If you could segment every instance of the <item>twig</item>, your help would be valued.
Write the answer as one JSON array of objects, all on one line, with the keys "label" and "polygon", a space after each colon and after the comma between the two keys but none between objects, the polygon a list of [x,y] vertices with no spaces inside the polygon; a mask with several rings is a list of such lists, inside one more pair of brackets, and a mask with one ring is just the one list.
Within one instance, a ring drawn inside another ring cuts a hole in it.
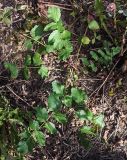
[{"label": "twig", "polygon": [[40,2],[43,4],[55,5],[62,6],[69,6],[69,7],[73,5],[59,3],[55,3],[51,4],[50,2]]},{"label": "twig", "polygon": [[127,28],[126,28],[124,33],[122,37],[122,38],[121,51],[120,56],[124,56],[122,55],[126,52],[127,48],[126,47],[124,51],[124,46],[126,42],[125,37],[127,33]]},{"label": "twig", "polygon": [[90,98],[96,91],[98,93],[105,83],[106,83],[112,72],[113,71],[120,60],[119,58],[111,70],[108,75],[105,79],[103,83],[96,89],[95,89],[94,93],[93,91],[92,94],[88,97]]},{"label": "twig", "polygon": [[39,41],[32,38],[32,37],[25,34],[21,34],[20,32],[21,35],[30,39],[35,41],[39,44],[43,46],[46,46],[44,44]]},{"label": "twig", "polygon": [[[59,6],[59,8],[70,11],[72,11],[72,9],[61,6]],[[45,4],[45,6],[49,6],[47,7],[53,6],[57,6],[59,5],[49,4]]]},{"label": "twig", "polygon": [[5,87],[11,92],[19,99],[25,103],[29,106],[32,106],[24,100],[11,89],[11,87],[7,86]]}]

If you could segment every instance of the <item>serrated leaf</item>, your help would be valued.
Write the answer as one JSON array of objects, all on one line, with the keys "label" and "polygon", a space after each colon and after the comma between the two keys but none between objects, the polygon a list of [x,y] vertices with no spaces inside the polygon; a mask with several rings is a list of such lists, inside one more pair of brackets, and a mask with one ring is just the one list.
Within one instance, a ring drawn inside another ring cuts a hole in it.
[{"label": "serrated leaf", "polygon": [[31,29],[30,34],[33,39],[37,41],[38,40],[42,37],[43,33],[43,29],[42,25],[36,25]]},{"label": "serrated leaf", "polygon": [[41,146],[45,146],[45,138],[44,134],[40,131],[37,131],[37,130],[33,132],[33,136],[36,142]]},{"label": "serrated leaf", "polygon": [[79,104],[84,102],[84,100],[87,100],[87,94],[83,91],[77,88],[72,88],[71,91],[71,95],[74,101]]},{"label": "serrated leaf", "polygon": [[24,141],[22,141],[18,143],[18,146],[17,151],[21,153],[21,154],[25,154],[28,153],[28,146],[26,142]]},{"label": "serrated leaf", "polygon": [[90,41],[89,37],[85,36],[81,39],[82,44],[87,45],[91,42]]},{"label": "serrated leaf", "polygon": [[55,80],[55,81],[52,82],[52,86],[53,92],[59,95],[63,95],[64,91],[64,87],[65,89],[64,85],[60,84],[59,82]]},{"label": "serrated leaf", "polygon": [[17,78],[18,76],[19,71],[16,65],[11,63],[5,62],[4,65],[5,69],[9,70],[10,74],[11,74],[11,78]]},{"label": "serrated leaf", "polygon": [[42,64],[41,54],[40,56],[40,54],[36,52],[33,57],[33,62],[35,66],[38,66]]},{"label": "serrated leaf", "polygon": [[31,122],[30,121],[30,126],[29,124],[30,129],[35,130],[39,130],[40,126],[39,128],[39,124],[38,121],[34,120]]},{"label": "serrated leaf", "polygon": [[56,7],[49,7],[48,10],[48,18],[56,22],[58,22],[59,21],[61,17],[61,13],[60,8]]},{"label": "serrated leaf", "polygon": [[57,122],[62,123],[66,123],[67,121],[66,115],[61,113],[55,113],[53,116]]},{"label": "serrated leaf", "polygon": [[24,65],[27,66],[31,65],[32,61],[31,56],[30,55],[26,55],[24,62]]},{"label": "serrated leaf", "polygon": [[104,115],[100,114],[100,115],[94,117],[94,124],[95,124],[102,128],[105,126],[104,119]]},{"label": "serrated leaf", "polygon": [[101,29],[100,28],[98,22],[96,20],[92,20],[88,25],[89,29],[93,30],[93,31]]},{"label": "serrated leaf", "polygon": [[55,134],[57,131],[54,124],[51,122],[49,122],[45,124],[45,128],[47,129],[50,134]]},{"label": "serrated leaf", "polygon": [[47,120],[48,118],[48,113],[46,109],[47,108],[43,108],[39,107],[36,109],[36,117],[39,122],[43,122]]},{"label": "serrated leaf", "polygon": [[44,31],[56,30],[57,28],[57,23],[53,22],[52,22],[48,24],[47,24],[44,29]]},{"label": "serrated leaf", "polygon": [[61,105],[61,102],[58,95],[52,93],[48,98],[48,106],[50,111],[55,111],[59,109],[60,109]]},{"label": "serrated leaf", "polygon": [[59,56],[60,60],[67,60],[65,59],[69,58],[70,55],[73,51],[73,47],[70,41],[66,40],[62,43],[65,43],[63,44],[64,48],[63,46],[64,49],[61,50],[61,52],[59,52]]},{"label": "serrated leaf", "polygon": [[84,126],[80,129],[81,133],[82,133],[90,135],[95,135],[95,133],[93,132],[91,127],[87,126]]},{"label": "serrated leaf", "polygon": [[26,39],[24,43],[24,47],[28,49],[32,49],[33,45],[31,40],[30,39]]},{"label": "serrated leaf", "polygon": [[55,41],[60,41],[60,32],[58,30],[54,30],[49,36],[48,38],[48,42],[53,41],[55,44]]},{"label": "serrated leaf", "polygon": [[38,71],[38,74],[43,78],[48,76],[48,68],[46,66],[42,65]]},{"label": "serrated leaf", "polygon": [[72,97],[67,95],[67,96],[64,97],[62,102],[65,106],[70,107],[72,106]]}]

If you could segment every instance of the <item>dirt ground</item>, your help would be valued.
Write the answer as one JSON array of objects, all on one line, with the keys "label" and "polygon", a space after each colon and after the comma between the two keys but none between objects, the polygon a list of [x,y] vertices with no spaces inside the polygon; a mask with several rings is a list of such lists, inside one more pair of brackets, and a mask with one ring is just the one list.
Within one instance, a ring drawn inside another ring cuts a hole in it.
[{"label": "dirt ground", "polygon": [[[105,118],[105,126],[101,132],[98,138],[91,139],[92,143],[91,147],[87,149],[80,145],[78,137],[77,132],[78,125],[75,119],[71,118],[73,113],[68,113],[68,117],[71,122],[64,125],[58,135],[49,137],[47,141],[46,147],[42,150],[38,149],[38,148],[34,150],[33,154],[29,156],[29,160],[41,160],[43,155],[45,160],[127,160],[127,74],[122,72],[119,64],[112,70],[111,75],[109,70],[100,70],[97,74],[91,73],[90,74],[83,70],[81,62],[77,60],[75,54],[72,55],[68,62],[60,62],[57,58],[57,56],[51,54],[44,57],[45,65],[51,68],[50,73],[50,78],[43,80],[37,76],[33,72],[31,78],[27,81],[23,79],[21,74],[16,80],[11,80],[3,67],[3,63],[5,60],[14,61],[18,64],[19,68],[22,66],[23,56],[25,53],[21,47],[22,39],[22,35],[16,35],[18,30],[20,30],[24,22],[24,15],[21,13],[14,13],[13,18],[14,23],[11,27],[7,27],[0,23],[0,89],[0,93],[5,95],[9,99],[12,106],[17,106],[26,110],[31,110],[31,107],[45,103],[45,99],[50,91],[51,89],[51,82],[56,79],[65,84],[69,85],[73,82],[71,73],[75,72],[78,76],[78,80],[76,81],[76,85],[86,91],[89,97],[88,106],[94,113],[103,113]],[[62,0],[54,1],[38,1],[43,4],[41,8],[39,4],[39,14],[46,14],[43,12],[46,7],[44,4],[50,3],[55,4],[63,4],[61,5],[65,10],[63,12],[63,18],[68,26],[72,23],[71,19],[67,19],[68,14],[69,10],[66,9],[71,9],[70,4],[71,6],[71,1]],[[32,10],[36,10],[38,13],[37,6],[37,1],[31,0],[25,1],[21,0],[17,1],[11,0],[2,0],[0,3],[1,7],[10,6],[15,7],[16,3],[19,4],[28,4]],[[83,26],[79,20],[71,28],[74,33],[74,39],[77,34],[82,34]],[[90,3],[89,1],[78,2],[81,8],[82,5]],[[17,44],[15,34],[21,41]],[[75,45],[74,51],[77,52],[79,46]],[[83,52],[81,54],[87,53],[87,47],[85,51],[82,49]],[[114,90],[111,96],[111,91],[112,87]]]}]

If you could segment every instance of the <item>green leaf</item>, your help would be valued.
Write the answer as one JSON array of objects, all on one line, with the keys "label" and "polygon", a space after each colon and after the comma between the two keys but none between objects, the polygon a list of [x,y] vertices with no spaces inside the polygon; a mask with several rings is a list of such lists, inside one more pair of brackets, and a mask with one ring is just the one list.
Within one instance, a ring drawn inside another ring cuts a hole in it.
[{"label": "green leaf", "polygon": [[42,25],[36,25],[31,29],[30,34],[33,39],[37,41],[38,40],[42,37],[43,32],[43,28]]},{"label": "green leaf", "polygon": [[112,55],[114,56],[118,54],[119,52],[120,54],[121,48],[119,47],[112,47]]},{"label": "green leaf", "polygon": [[92,57],[96,62],[97,60],[98,62],[99,58],[96,52],[92,51],[90,51],[90,53]]},{"label": "green leaf", "polygon": [[25,154],[28,153],[28,146],[26,142],[24,141],[22,141],[18,143],[18,146],[17,151],[21,153],[21,154]]},{"label": "green leaf", "polygon": [[52,42],[57,43],[55,42],[59,43],[61,39],[60,34],[61,33],[57,30],[55,30],[49,35],[48,40],[48,42],[54,41]]},{"label": "green leaf", "polygon": [[89,37],[85,36],[81,39],[82,44],[87,45],[91,42],[90,41]]},{"label": "green leaf", "polygon": [[64,30],[62,34],[61,35],[62,39],[70,39],[71,37],[71,32],[67,31],[69,30]]},{"label": "green leaf", "polygon": [[96,39],[94,37],[92,40],[92,44],[95,44]]},{"label": "green leaf", "polygon": [[3,11],[3,17],[10,17],[13,11],[13,7],[5,7]]},{"label": "green leaf", "polygon": [[40,126],[39,128],[39,124],[38,121],[34,120],[31,122],[30,121],[30,126],[29,124],[30,129],[35,130],[39,130]]},{"label": "green leaf", "polygon": [[70,107],[72,106],[72,97],[67,95],[67,96],[64,97],[62,102],[65,106]]},{"label": "green leaf", "polygon": [[48,106],[50,111],[55,111],[59,109],[60,109],[61,105],[61,102],[58,95],[52,93],[48,98]]},{"label": "green leaf", "polygon": [[41,54],[40,56],[40,54],[36,52],[33,57],[33,62],[35,66],[38,66],[42,64]]},{"label": "green leaf", "polygon": [[76,112],[76,114],[80,120],[86,120],[86,114],[84,110],[80,110]]},{"label": "green leaf", "polygon": [[99,116],[95,116],[93,121],[94,123],[95,124],[100,127],[103,128],[105,126],[104,119],[104,115],[100,114]]},{"label": "green leaf", "polygon": [[47,108],[43,108],[39,107],[36,109],[36,117],[39,122],[43,122],[47,120],[48,118],[48,113],[46,109]]},{"label": "green leaf", "polygon": [[23,75],[26,80],[28,80],[30,77],[30,72],[28,67],[26,65],[23,69]]},{"label": "green leaf", "polygon": [[17,78],[18,76],[19,71],[16,65],[11,63],[5,62],[4,65],[5,69],[9,70],[10,74],[11,74],[11,78]]},{"label": "green leaf", "polygon": [[69,58],[70,55],[73,51],[73,47],[70,41],[68,40],[64,40],[64,42],[62,42],[64,47],[62,48],[65,48],[60,51],[62,52],[59,52],[59,58],[62,60],[67,60],[65,59]]},{"label": "green leaf", "polygon": [[103,15],[104,8],[104,4],[102,0],[95,0],[95,2],[94,6],[97,16],[98,16],[102,17]]},{"label": "green leaf", "polygon": [[46,66],[42,65],[38,71],[38,73],[42,78],[47,77],[48,77],[48,68]]},{"label": "green leaf", "polygon": [[57,132],[57,131],[54,124],[51,122],[49,122],[45,124],[45,128],[47,129],[49,133],[54,134]]},{"label": "green leaf", "polygon": [[66,115],[61,113],[55,113],[53,116],[57,122],[62,123],[66,123],[67,121]]},{"label": "green leaf", "polygon": [[74,101],[79,104],[84,102],[84,100],[87,100],[87,96],[85,92],[77,88],[72,88],[71,91],[71,95]]},{"label": "green leaf", "polygon": [[47,24],[44,29],[44,31],[56,30],[57,28],[57,23],[53,22],[52,22],[48,24]]},{"label": "green leaf", "polygon": [[91,110],[87,110],[85,111],[86,115],[86,119],[89,119],[87,120],[92,121],[94,116],[93,112],[89,111]]},{"label": "green leaf", "polygon": [[56,22],[58,22],[60,20],[61,16],[61,12],[59,8],[57,7],[49,7],[48,10],[48,18]]},{"label": "green leaf", "polygon": [[57,29],[61,34],[65,29],[65,28],[62,21],[61,20],[57,22]]},{"label": "green leaf", "polygon": [[45,146],[45,138],[44,134],[40,131],[37,131],[37,130],[33,132],[33,136],[36,142],[41,146]]},{"label": "green leaf", "polygon": [[90,64],[87,58],[85,57],[81,59],[83,64],[84,65],[88,67]]},{"label": "green leaf", "polygon": [[100,28],[98,22],[96,20],[92,20],[88,25],[89,29],[93,30],[93,31],[101,29]]},{"label": "green leaf", "polygon": [[95,72],[97,71],[97,68],[95,64],[91,61],[89,67],[91,67],[92,71]]},{"label": "green leaf", "polygon": [[108,60],[107,56],[104,51],[103,52],[100,48],[98,51],[98,52],[104,59],[105,60],[107,61]]},{"label": "green leaf", "polygon": [[32,49],[33,45],[31,40],[30,39],[26,39],[24,43],[24,47],[28,49]]},{"label": "green leaf", "polygon": [[93,132],[91,127],[87,126],[83,126],[80,131],[82,132],[80,133],[84,133],[90,135],[95,135],[95,133]]},{"label": "green leaf", "polygon": [[6,17],[5,16],[2,20],[2,22],[8,26],[8,27],[12,24],[12,20],[10,18]]},{"label": "green leaf", "polygon": [[25,130],[19,134],[20,138],[22,139],[26,139],[32,135],[27,131],[29,130]]},{"label": "green leaf", "polygon": [[24,62],[24,65],[27,66],[31,65],[32,61],[31,56],[30,55],[26,55]]},{"label": "green leaf", "polygon": [[63,95],[64,91],[64,87],[65,89],[64,85],[62,85],[57,81],[56,80],[52,82],[52,84],[53,92],[54,92],[59,95]]},{"label": "green leaf", "polygon": [[56,51],[54,50],[54,46],[52,45],[46,45],[46,52],[49,53]]}]

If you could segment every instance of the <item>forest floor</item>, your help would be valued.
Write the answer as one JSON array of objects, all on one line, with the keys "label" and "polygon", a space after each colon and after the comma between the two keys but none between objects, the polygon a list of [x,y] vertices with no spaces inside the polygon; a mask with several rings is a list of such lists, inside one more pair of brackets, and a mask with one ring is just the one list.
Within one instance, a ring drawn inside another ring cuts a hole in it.
[{"label": "forest floor", "polygon": [[[46,146],[42,149],[35,149],[28,159],[35,160],[41,160],[43,155],[45,160],[119,160],[127,160],[127,74],[122,72],[121,67],[124,62],[126,52],[125,51],[124,56],[120,57],[119,56],[115,57],[111,66],[107,68],[100,68],[96,73],[86,70],[82,64],[80,57],[87,55],[91,49],[96,49],[102,46],[102,41],[105,40],[112,41],[104,30],[99,31],[102,38],[101,42],[98,42],[93,45],[89,45],[85,47],[78,45],[78,38],[86,33],[86,24],[83,23],[83,19],[91,10],[91,5],[93,5],[93,1],[84,1],[58,0],[52,0],[48,1],[42,0],[38,2],[33,0],[29,1],[19,0],[0,0],[0,9],[7,7],[16,7],[16,5],[28,5],[28,10],[34,15],[38,14],[38,17],[44,16],[39,21],[39,23],[46,23],[47,21],[44,17],[47,11],[47,6],[56,5],[60,7],[62,11],[62,18],[65,24],[72,34],[72,42],[74,46],[74,51],[67,61],[60,61],[55,53],[43,55],[44,64],[50,69],[48,78],[41,79],[33,69],[29,80],[25,80],[21,74],[15,79],[10,79],[9,75],[3,66],[4,61],[16,62],[18,68],[22,68],[24,57],[28,52],[22,46],[23,34],[25,26],[30,27],[26,19],[27,13],[24,13],[15,11],[13,14],[13,21],[12,25],[8,27],[0,22],[0,94],[5,96],[13,107],[17,106],[20,110],[31,111],[36,106],[44,104],[48,95],[51,91],[51,81],[57,80],[67,86],[71,86],[75,85],[85,91],[88,95],[87,107],[95,114],[104,113],[104,118],[105,126],[99,133],[98,137],[91,138],[91,146],[88,150],[80,144],[77,133],[79,123],[72,115],[71,111],[67,113],[69,121],[68,123],[63,125],[60,133],[56,135],[52,135],[47,139]],[[112,18],[109,17],[109,22],[108,27],[111,32],[113,39],[118,35],[122,46],[122,38],[124,34],[124,30],[118,28],[117,32],[112,26]],[[74,11],[79,11],[75,17],[69,15]],[[36,24],[36,15],[31,22]],[[110,4],[112,1],[106,1],[106,5]],[[94,13],[89,13],[94,17]]]}]

